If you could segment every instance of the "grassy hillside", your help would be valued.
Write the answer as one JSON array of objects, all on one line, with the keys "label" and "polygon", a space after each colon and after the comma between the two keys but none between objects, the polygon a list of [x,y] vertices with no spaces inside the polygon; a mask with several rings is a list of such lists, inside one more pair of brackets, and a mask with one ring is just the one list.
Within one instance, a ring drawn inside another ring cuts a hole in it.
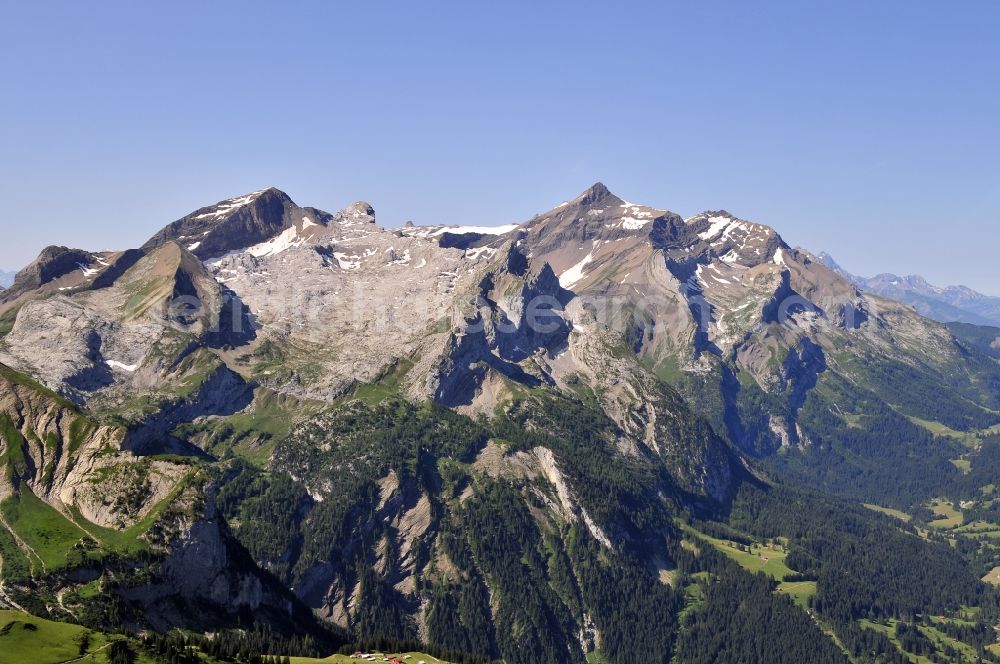
[{"label": "grassy hillside", "polygon": [[26,486],[22,486],[18,493],[6,499],[0,504],[0,508],[4,521],[20,539],[33,561],[40,564],[40,571],[54,571],[71,563],[75,552],[81,553],[97,544],[83,530],[53,508],[35,496]]},{"label": "grassy hillside", "polygon": [[[56,622],[13,610],[0,610],[0,664],[60,664],[76,661],[84,663],[106,664],[111,644],[124,641],[136,656],[136,664],[155,664],[173,661],[171,653],[161,652],[157,644],[91,630],[75,624]],[[422,661],[428,664],[449,664],[445,660],[420,652],[378,651],[376,661],[382,662],[382,657],[399,658],[408,664],[417,664]],[[290,657],[292,664],[344,664],[360,661],[347,655],[335,654],[324,658]],[[196,661],[205,664],[245,661],[238,657],[211,657],[195,645]],[[270,655],[284,659],[284,654]]]},{"label": "grassy hillside", "polygon": [[112,638],[77,625],[50,621],[13,610],[0,610],[0,664],[55,664],[72,660],[90,654],[84,661],[104,662],[104,658],[95,656],[105,649]]},{"label": "grassy hillside", "polygon": [[[445,660],[439,659],[424,653],[416,652],[390,652],[380,653],[372,653],[375,657],[375,661],[382,662],[384,657],[391,659],[398,658],[409,664],[417,664],[424,661],[428,664],[448,664]],[[336,654],[325,658],[320,659],[304,657],[290,657],[291,664],[357,664],[360,660],[347,655]]]},{"label": "grassy hillside", "polygon": [[785,581],[789,577],[795,578],[798,573],[785,563],[788,555],[787,542],[770,542],[745,544],[712,537],[685,525],[683,530],[699,540],[710,543],[714,548],[739,564],[741,568],[752,573],[763,573],[778,582],[775,592],[784,594],[792,598],[796,604],[804,608],[808,606],[809,600],[816,592],[816,582],[811,580],[797,580]]}]

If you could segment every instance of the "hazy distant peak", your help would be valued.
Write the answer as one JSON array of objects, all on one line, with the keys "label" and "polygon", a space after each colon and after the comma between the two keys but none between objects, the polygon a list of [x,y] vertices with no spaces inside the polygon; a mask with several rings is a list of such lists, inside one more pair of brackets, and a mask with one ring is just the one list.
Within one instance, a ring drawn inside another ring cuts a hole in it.
[{"label": "hazy distant peak", "polygon": [[1000,325],[1000,298],[988,296],[964,286],[936,286],[920,275],[908,275],[902,276],[892,273],[882,273],[872,277],[861,277],[845,271],[828,252],[821,252],[818,256],[826,266],[850,280],[861,289],[913,306],[921,315],[942,322],[959,322],[980,325]]}]

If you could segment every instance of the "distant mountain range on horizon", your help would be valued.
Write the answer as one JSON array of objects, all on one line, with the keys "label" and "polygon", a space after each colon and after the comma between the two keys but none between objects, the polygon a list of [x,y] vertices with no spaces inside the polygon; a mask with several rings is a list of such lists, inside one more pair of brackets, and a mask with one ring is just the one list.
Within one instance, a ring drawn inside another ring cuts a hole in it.
[{"label": "distant mountain range on horizon", "polygon": [[862,289],[912,306],[922,315],[937,321],[947,323],[955,322],[1000,327],[1000,297],[986,295],[965,286],[954,286],[940,287],[930,283],[920,275],[899,276],[891,273],[884,273],[868,278],[856,275],[847,271],[828,252],[822,252],[817,256],[825,265]]}]

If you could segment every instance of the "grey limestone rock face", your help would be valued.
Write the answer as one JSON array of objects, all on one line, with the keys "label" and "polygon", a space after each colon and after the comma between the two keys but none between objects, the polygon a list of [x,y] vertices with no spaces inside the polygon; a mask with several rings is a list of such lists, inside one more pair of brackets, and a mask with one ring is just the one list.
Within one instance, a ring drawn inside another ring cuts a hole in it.
[{"label": "grey limestone rock face", "polygon": [[184,522],[167,547],[164,557],[156,563],[148,583],[118,590],[118,594],[135,610],[139,611],[145,624],[162,631],[179,628],[201,630],[207,625],[222,627],[235,626],[250,616],[256,623],[272,625],[292,633],[302,632],[308,626],[311,618],[290,592],[272,578],[262,574],[219,516],[210,496],[204,508],[191,519]]},{"label": "grey limestone rock face", "polygon": [[225,298],[220,286],[196,258],[176,243],[168,243],[137,261],[107,287],[62,293],[28,301],[21,305],[12,329],[0,345],[0,360],[17,369],[31,373],[49,387],[82,404],[101,391],[118,385],[156,382],[146,369],[155,370],[153,359],[165,352],[164,344],[184,348],[183,339],[197,340],[217,328]]},{"label": "grey limestone rock face", "polygon": [[493,371],[513,380],[533,386],[546,382],[546,378],[520,365],[533,356],[564,344],[572,325],[564,313],[565,304],[573,297],[572,293],[562,288],[548,264],[531,264],[515,243],[509,241],[499,249],[495,262],[483,274],[466,310],[459,315],[435,370],[428,376],[428,385],[435,399],[452,406],[471,405],[488,373]]}]

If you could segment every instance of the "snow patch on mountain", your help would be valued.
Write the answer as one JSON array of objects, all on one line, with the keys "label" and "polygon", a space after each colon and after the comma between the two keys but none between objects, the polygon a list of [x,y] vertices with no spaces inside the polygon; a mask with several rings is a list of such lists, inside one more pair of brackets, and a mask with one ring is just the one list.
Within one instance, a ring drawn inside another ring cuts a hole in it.
[{"label": "snow patch on mountain", "polygon": [[559,275],[559,279],[560,285],[564,288],[569,288],[580,281],[584,275],[583,271],[586,265],[593,261],[594,249],[580,261]]},{"label": "snow patch on mountain", "polygon": [[731,224],[733,220],[727,217],[713,216],[708,219],[710,225],[708,229],[698,234],[700,238],[707,241],[716,237],[726,229]]},{"label": "snow patch on mountain", "polygon": [[622,220],[622,228],[629,230],[637,230],[649,224],[653,220],[650,218],[624,217]]},{"label": "snow patch on mountain", "polygon": [[334,257],[341,269],[346,270],[355,270],[361,267],[361,255],[351,255],[341,252],[334,252]]},{"label": "snow patch on mountain", "polygon": [[519,224],[509,224],[495,227],[485,226],[445,226],[435,231],[430,235],[437,236],[446,233],[460,234],[469,233],[475,233],[485,235],[500,235],[511,231],[517,228]]},{"label": "snow patch on mountain", "polygon": [[467,250],[465,256],[471,260],[475,260],[484,255],[489,259],[495,255],[497,250],[489,247],[481,247]]},{"label": "snow patch on mountain", "polygon": [[304,238],[300,238],[298,234],[298,229],[293,226],[286,229],[274,238],[248,248],[246,252],[258,258],[271,255],[275,255],[293,247],[299,246],[304,242]]},{"label": "snow patch on mountain", "polygon": [[139,368],[139,364],[134,364],[130,365],[114,360],[105,360],[106,365],[112,368],[117,368],[129,372],[135,372]]}]

